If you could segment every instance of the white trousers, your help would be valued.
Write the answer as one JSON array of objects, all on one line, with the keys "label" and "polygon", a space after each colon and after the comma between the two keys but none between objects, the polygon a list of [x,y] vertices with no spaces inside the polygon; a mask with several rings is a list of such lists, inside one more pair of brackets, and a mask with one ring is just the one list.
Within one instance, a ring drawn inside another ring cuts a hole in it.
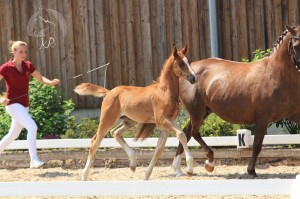
[{"label": "white trousers", "polygon": [[11,116],[12,120],[10,129],[8,133],[3,138],[0,142],[0,153],[2,153],[6,147],[14,141],[20,134],[22,129],[25,128],[27,129],[27,137],[30,159],[34,159],[38,158],[37,153],[36,144],[37,130],[37,126],[36,124],[29,114],[29,108],[22,105],[18,103],[17,103],[6,106],[6,110],[9,115]]}]

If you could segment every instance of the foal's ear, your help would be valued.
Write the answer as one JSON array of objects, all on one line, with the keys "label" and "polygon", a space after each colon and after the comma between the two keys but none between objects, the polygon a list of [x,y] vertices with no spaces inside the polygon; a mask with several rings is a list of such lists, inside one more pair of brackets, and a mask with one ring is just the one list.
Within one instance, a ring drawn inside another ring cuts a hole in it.
[{"label": "foal's ear", "polygon": [[295,29],[295,27],[292,27],[286,24],[285,25],[286,29],[293,35],[295,35],[296,34]]},{"label": "foal's ear", "polygon": [[173,48],[173,52],[172,53],[174,57],[178,57],[177,51],[178,52],[177,48],[174,46]]},{"label": "foal's ear", "polygon": [[187,50],[187,44],[182,48],[181,52],[184,54],[186,54]]}]

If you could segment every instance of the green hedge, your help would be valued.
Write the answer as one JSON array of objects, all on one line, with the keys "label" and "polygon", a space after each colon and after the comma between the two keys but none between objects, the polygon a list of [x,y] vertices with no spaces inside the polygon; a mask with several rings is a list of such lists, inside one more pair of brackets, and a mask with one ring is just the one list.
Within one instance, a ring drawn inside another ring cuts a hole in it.
[{"label": "green hedge", "polygon": [[[48,86],[44,85],[33,79],[30,83],[29,87],[30,109],[30,114],[36,123],[38,127],[38,138],[58,138],[67,131],[67,126],[68,120],[74,119],[70,114],[74,107],[74,103],[70,100],[63,100],[63,96],[61,91],[57,89],[53,86]],[[10,116],[6,112],[5,107],[1,105],[0,108],[0,113],[1,117],[0,124],[0,138],[2,139],[3,136],[8,133],[10,126],[11,120]],[[27,130],[23,129],[19,139],[26,139],[26,131]]]}]

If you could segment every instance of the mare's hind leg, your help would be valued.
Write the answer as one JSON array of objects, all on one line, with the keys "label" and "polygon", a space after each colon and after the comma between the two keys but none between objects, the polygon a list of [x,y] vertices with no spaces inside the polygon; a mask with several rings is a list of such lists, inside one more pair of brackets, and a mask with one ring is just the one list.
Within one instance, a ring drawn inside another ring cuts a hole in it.
[{"label": "mare's hind leg", "polygon": [[131,171],[135,172],[136,168],[136,153],[125,141],[123,137],[123,134],[128,130],[138,125],[139,124],[125,116],[121,117],[122,121],[119,125],[112,130],[112,134],[125,151],[129,157],[130,163],[129,168],[130,166]]},{"label": "mare's hind leg", "polygon": [[[214,155],[213,151],[209,148],[202,138],[199,132],[199,128],[202,124],[204,119],[211,113],[210,110],[206,109],[206,111],[199,111],[195,112],[190,111],[191,116],[191,120],[183,130],[187,137],[188,141],[189,141],[192,135],[196,141],[202,146],[205,152],[207,159],[204,164],[205,168],[208,172],[212,172],[214,169],[215,164],[214,159]],[[183,174],[181,171],[181,160],[183,151],[183,147],[180,142],[175,156],[172,165],[175,171],[177,176],[179,176]],[[202,114],[205,113],[204,115]]]},{"label": "mare's hind leg", "polygon": [[[186,159],[187,169],[187,173],[188,175],[192,175],[193,171],[193,158],[188,148],[187,143],[187,137],[184,132],[179,129],[180,128],[174,126],[170,126],[170,127],[166,129],[170,129],[169,128],[176,132],[176,136],[180,142],[182,146],[185,153]],[[179,163],[174,163],[173,161],[173,167],[174,165],[177,166],[181,164]],[[177,160],[178,160],[182,157],[180,157],[178,155]],[[179,167],[179,172],[182,173]],[[176,157],[174,159],[176,162]],[[175,169],[177,169],[176,167]]]},{"label": "mare's hind leg", "polygon": [[192,135],[197,142],[202,146],[207,158],[207,159],[204,164],[206,171],[211,172],[214,170],[215,164],[214,157],[214,153],[207,145],[202,138],[199,132],[199,129],[205,119],[211,112],[210,110],[206,109],[206,112],[203,119],[199,118],[199,120],[194,121],[192,131]]},{"label": "mare's hind leg", "polygon": [[[177,149],[176,154],[172,163],[172,166],[175,172],[177,177],[184,175],[181,169],[181,161],[183,154],[184,150],[182,144],[181,145],[180,141]],[[187,143],[191,138],[191,128],[190,121],[185,127],[183,130],[187,138]]]},{"label": "mare's hind leg", "polygon": [[168,135],[163,129],[162,131],[159,138],[155,152],[151,161],[148,167],[146,168],[144,180],[148,180],[156,163],[160,157],[162,153],[166,143],[167,137],[168,139]]}]

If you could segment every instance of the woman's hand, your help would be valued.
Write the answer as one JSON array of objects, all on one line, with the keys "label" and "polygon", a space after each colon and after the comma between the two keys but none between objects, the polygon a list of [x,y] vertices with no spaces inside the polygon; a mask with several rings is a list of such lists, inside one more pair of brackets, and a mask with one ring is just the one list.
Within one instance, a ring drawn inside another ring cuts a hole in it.
[{"label": "woman's hand", "polygon": [[53,85],[60,84],[60,80],[58,79],[56,79],[50,80],[45,77],[43,77],[36,69],[31,75],[41,83],[44,84],[49,85]]},{"label": "woman's hand", "polygon": [[50,83],[50,85],[55,85],[60,84],[60,80],[58,79],[53,79]]},{"label": "woman's hand", "polygon": [[0,97],[0,103],[4,105],[5,107],[9,102],[10,101],[6,98],[4,98]]}]

